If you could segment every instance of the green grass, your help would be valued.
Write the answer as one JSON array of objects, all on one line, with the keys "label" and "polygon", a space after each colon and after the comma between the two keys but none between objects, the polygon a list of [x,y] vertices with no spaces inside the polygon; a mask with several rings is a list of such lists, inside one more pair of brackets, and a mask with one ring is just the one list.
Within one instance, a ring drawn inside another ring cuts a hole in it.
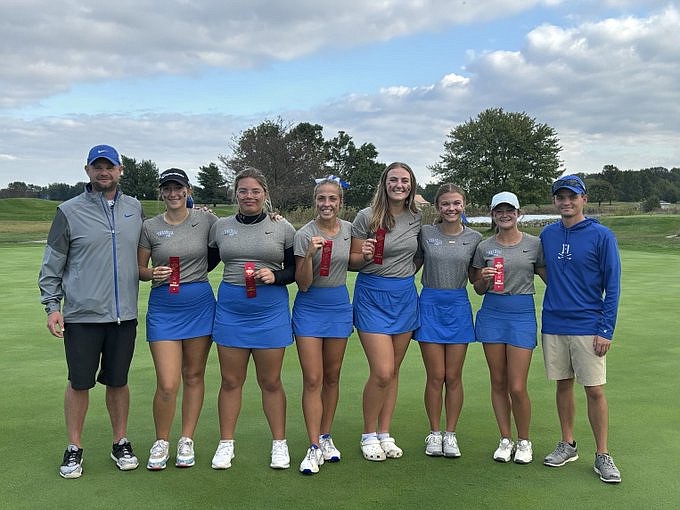
[{"label": "green grass", "polygon": [[[614,346],[609,354],[607,394],[610,406],[610,447],[624,478],[619,486],[604,485],[592,471],[593,440],[586,419],[582,390],[577,392],[576,436],[580,444],[581,460],[555,470],[541,465],[541,457],[553,448],[559,433],[554,403],[553,385],[544,379],[540,347],[536,349],[528,383],[533,405],[532,433],[536,461],[528,466],[502,465],[490,460],[499,437],[490,405],[488,375],[480,344],[471,345],[464,369],[466,399],[458,429],[463,456],[459,459],[429,458],[423,454],[423,442],[428,427],[422,402],[424,371],[417,345],[411,345],[402,369],[400,391],[392,431],[405,451],[404,459],[371,464],[361,458],[357,443],[361,428],[361,392],[368,368],[356,335],[351,336],[342,374],[340,402],[333,432],[344,458],[340,463],[323,466],[319,475],[304,477],[296,471],[307,445],[300,403],[301,377],[294,346],[287,351],[282,377],[288,396],[287,434],[292,455],[291,470],[273,471],[268,466],[270,441],[252,366],[245,386],[243,406],[236,434],[238,454],[230,470],[218,472],[209,467],[218,438],[216,400],[220,376],[214,350],[208,364],[206,400],[196,435],[197,466],[184,470],[118,472],[109,458],[110,429],[101,386],[93,390],[83,439],[85,450],[84,476],[78,480],[63,480],[56,474],[65,443],[62,408],[65,368],[62,342],[48,335],[35,281],[43,250],[38,245],[0,245],[3,318],[0,399],[3,433],[0,454],[5,463],[0,507],[13,509],[76,506],[83,508],[157,507],[162,508],[320,508],[599,508],[677,508],[680,503],[672,466],[680,454],[677,438],[680,345],[677,341],[680,318],[677,312],[680,255],[622,249],[623,290]],[[142,463],[154,438],[151,404],[156,378],[140,321],[137,349],[130,376],[131,402],[129,434]],[[141,284],[139,317],[144,318],[149,286]],[[473,309],[479,308],[479,297],[472,295]],[[219,270],[210,276],[216,289]],[[173,428],[173,443],[177,440],[178,421]]]}]

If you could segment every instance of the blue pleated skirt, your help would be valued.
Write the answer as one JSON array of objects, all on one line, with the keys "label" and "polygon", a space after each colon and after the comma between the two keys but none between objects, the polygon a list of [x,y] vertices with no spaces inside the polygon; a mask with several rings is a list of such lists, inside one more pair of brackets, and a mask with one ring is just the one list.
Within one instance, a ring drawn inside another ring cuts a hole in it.
[{"label": "blue pleated skirt", "polygon": [[444,289],[422,288],[419,300],[420,326],[414,333],[414,339],[418,341],[447,344],[463,344],[475,342],[472,311],[466,289]]},{"label": "blue pleated skirt", "polygon": [[170,340],[181,340],[203,336],[211,336],[215,312],[215,298],[209,282],[181,283],[179,294],[172,294],[168,292],[168,285],[162,285],[151,289],[149,297],[146,319],[146,329],[147,341]]},{"label": "blue pleated skirt", "polygon": [[213,341],[221,346],[254,349],[265,349],[286,347],[292,343],[291,319],[288,304],[288,292],[286,286],[270,285],[258,285],[256,289],[256,297],[247,299],[245,287],[221,282],[218,291],[217,303],[213,331]]},{"label": "blue pleated skirt", "polygon": [[410,332],[418,328],[419,324],[418,309],[418,299],[413,276],[402,278],[394,278],[358,273],[355,284],[353,301],[354,323],[357,330],[368,333],[395,334]]},{"label": "blue pleated skirt", "polygon": [[482,305],[476,316],[475,331],[477,340],[483,343],[502,343],[526,349],[535,349],[537,342],[536,338],[537,332],[537,327],[533,294],[511,295],[502,295],[491,293],[485,293]]},{"label": "blue pleated skirt", "polygon": [[292,326],[294,335],[319,338],[347,338],[352,332],[353,313],[346,285],[336,287],[311,287],[305,292],[298,291],[294,303],[292,314]]}]

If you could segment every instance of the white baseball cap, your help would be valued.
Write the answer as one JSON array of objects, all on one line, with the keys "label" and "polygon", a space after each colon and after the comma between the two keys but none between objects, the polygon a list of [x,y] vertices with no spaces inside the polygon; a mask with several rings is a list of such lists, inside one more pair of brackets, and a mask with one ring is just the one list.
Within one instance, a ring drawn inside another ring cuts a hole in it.
[{"label": "white baseball cap", "polygon": [[511,192],[505,191],[498,193],[492,197],[490,208],[492,210],[496,208],[499,205],[504,203],[512,206],[516,209],[520,209],[519,201],[516,195]]}]

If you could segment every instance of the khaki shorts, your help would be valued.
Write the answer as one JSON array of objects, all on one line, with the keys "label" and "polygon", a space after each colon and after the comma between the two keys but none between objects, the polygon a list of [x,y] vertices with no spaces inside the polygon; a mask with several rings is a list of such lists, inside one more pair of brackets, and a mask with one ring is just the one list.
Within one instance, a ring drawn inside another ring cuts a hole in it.
[{"label": "khaki shorts", "polygon": [[599,357],[595,353],[593,347],[593,340],[595,335],[564,335],[542,334],[542,348],[547,379],[558,380],[575,378],[578,383],[584,386],[599,386],[606,383],[606,356]]}]

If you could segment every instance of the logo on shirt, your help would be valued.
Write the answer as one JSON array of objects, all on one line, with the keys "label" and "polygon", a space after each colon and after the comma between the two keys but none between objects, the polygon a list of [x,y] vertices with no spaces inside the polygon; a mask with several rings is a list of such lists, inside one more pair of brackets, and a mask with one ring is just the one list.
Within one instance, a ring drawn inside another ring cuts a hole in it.
[{"label": "logo on shirt", "polygon": [[562,244],[562,250],[557,256],[559,261],[560,260],[572,260],[572,254],[570,251],[570,245],[568,244]]},{"label": "logo on shirt", "polygon": [[441,246],[442,244],[442,243],[441,239],[435,238],[429,238],[427,239],[426,240],[427,244],[435,246]]},{"label": "logo on shirt", "polygon": [[223,235],[228,236],[236,236],[238,233],[237,229],[229,228],[224,230]]},{"label": "logo on shirt", "polygon": [[265,233],[264,231],[265,235],[269,235],[275,233],[272,231],[265,231]]},{"label": "logo on shirt", "polygon": [[173,236],[174,235],[174,231],[170,230],[162,230],[156,232],[156,235],[161,238],[169,238]]},{"label": "logo on shirt", "polygon": [[488,257],[497,257],[502,256],[502,250],[498,248],[495,248],[487,250],[486,255]]},{"label": "logo on shirt", "polygon": [[124,213],[124,217],[126,218],[130,218],[129,217],[133,216],[133,213]]},{"label": "logo on shirt", "polygon": [[201,223],[193,223],[191,224],[192,228],[194,228],[200,224]]}]

